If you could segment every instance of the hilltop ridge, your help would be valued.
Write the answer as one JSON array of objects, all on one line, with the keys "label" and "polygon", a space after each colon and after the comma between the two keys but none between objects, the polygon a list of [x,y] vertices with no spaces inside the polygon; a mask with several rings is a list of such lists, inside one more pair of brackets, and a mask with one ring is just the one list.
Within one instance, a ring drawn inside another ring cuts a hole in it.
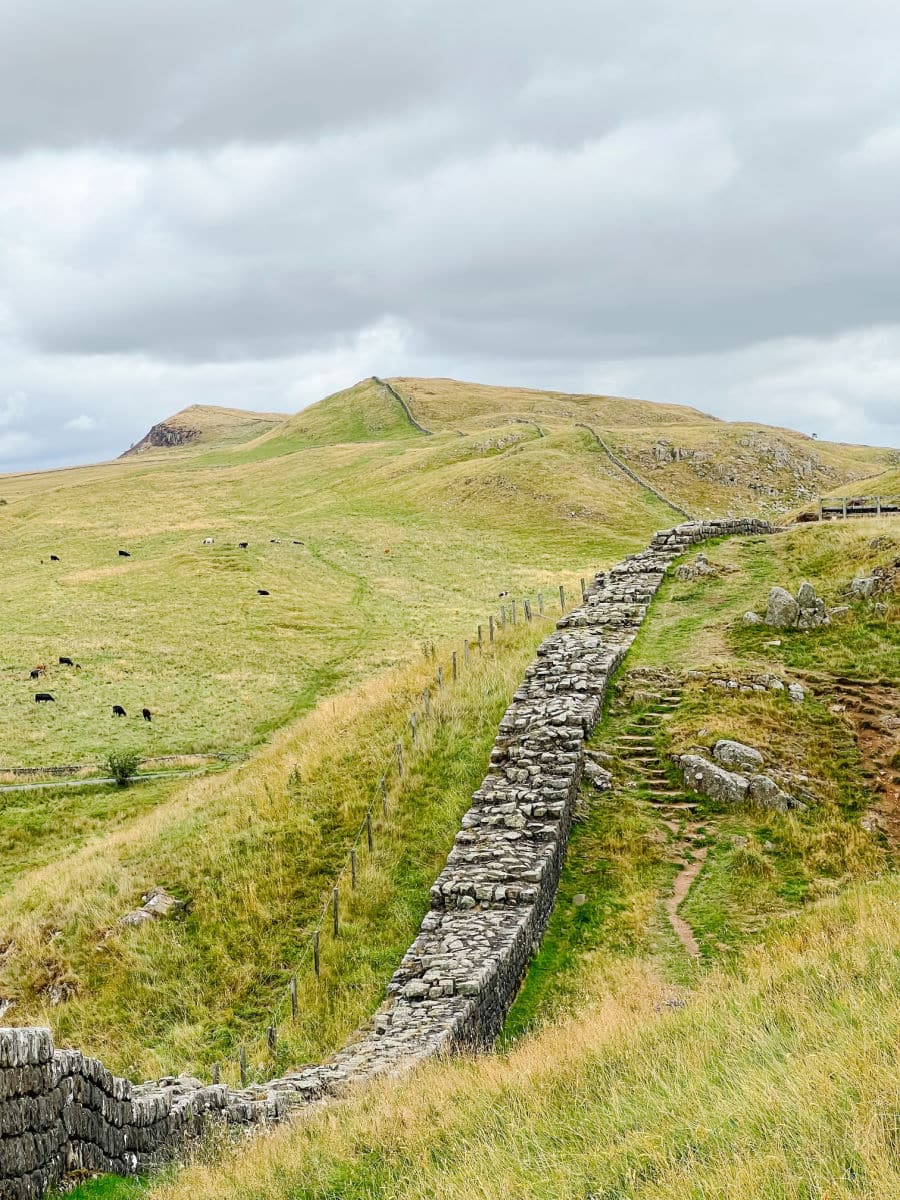
[{"label": "hilltop ridge", "polygon": [[121,458],[139,455],[155,449],[169,449],[208,443],[240,443],[257,437],[273,428],[286,419],[288,414],[260,412],[210,405],[195,404],[190,406],[155,424],[141,439],[122,454]]}]

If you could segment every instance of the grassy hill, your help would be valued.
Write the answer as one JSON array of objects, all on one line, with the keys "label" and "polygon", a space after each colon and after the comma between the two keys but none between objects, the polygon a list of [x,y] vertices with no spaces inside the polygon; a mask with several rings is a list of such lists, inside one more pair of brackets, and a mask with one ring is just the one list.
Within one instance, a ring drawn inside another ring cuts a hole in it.
[{"label": "grassy hill", "polygon": [[496,422],[501,413],[508,420],[526,420],[550,427],[584,424],[595,430],[624,462],[659,491],[696,516],[764,514],[774,518],[794,510],[819,494],[829,494],[846,483],[851,488],[898,459],[896,451],[823,442],[790,430],[754,424],[721,421],[692,408],[617,397],[580,395],[468,384],[451,380],[398,378],[390,381],[407,399],[414,414],[426,427],[438,430]]},{"label": "grassy hill", "polygon": [[[681,911],[698,936],[701,955],[689,959],[666,918],[666,900],[682,862],[683,828],[653,806],[614,756],[615,790],[599,795],[584,789],[584,817],[575,830],[547,937],[510,1017],[501,1054],[425,1067],[408,1080],[380,1084],[224,1159],[219,1142],[202,1150],[199,1164],[148,1186],[151,1200],[286,1200],[290,1197],[508,1197],[603,1196],[645,1200],[708,1196],[770,1198],[893,1196],[900,1186],[895,1140],[898,1057],[895,1030],[900,1011],[900,890],[891,843],[860,822],[876,788],[843,710],[816,684],[801,706],[776,693],[724,694],[687,678],[679,701],[659,729],[661,753],[735,736],[763,749],[768,759],[807,781],[812,794],[807,809],[783,814],[704,801],[685,819],[698,830],[704,865]],[[626,672],[712,669],[712,674],[805,672],[895,682],[900,642],[900,593],[889,594],[883,611],[872,601],[855,601],[843,623],[805,634],[746,627],[740,615],[776,582],[792,586],[805,577],[833,604],[856,572],[894,561],[900,544],[895,521],[884,519],[793,529],[773,537],[728,541],[707,552],[721,573],[696,580],[669,579],[626,664]],[[596,732],[596,748],[608,751],[653,707],[647,699],[627,700],[627,687]]]},{"label": "grassy hill", "polygon": [[[807,491],[890,470],[892,452],[817,443],[790,432],[716,421],[690,409],[606,398],[488,389],[445,381],[369,380],[262,430],[222,417],[195,440],[98,466],[3,479],[0,542],[7,569],[0,633],[0,767],[96,761],[116,747],[157,754],[229,750],[248,756],[246,764],[187,784],[164,781],[135,790],[0,794],[0,843],[11,860],[0,874],[0,1001],[14,1002],[5,1020],[50,1023],[60,1040],[99,1053],[111,1067],[139,1076],[222,1064],[233,1083],[241,1043],[257,1076],[328,1053],[374,1008],[427,903],[427,889],[484,767],[497,722],[547,624],[510,627],[442,697],[412,752],[408,719],[436,672],[501,602],[498,593],[549,598],[637,547],[678,516],[609,457],[595,433],[627,464],[686,507],[769,513],[796,506]],[[650,1017],[637,992],[689,988],[705,1013],[706,972],[742,952],[773,920],[882,871],[887,853],[878,833],[860,831],[859,761],[829,706],[813,703],[791,719],[793,765],[823,779],[822,802],[801,818],[765,823],[748,814],[705,813],[710,865],[688,903],[702,948],[700,969],[686,960],[663,920],[673,869],[665,834],[640,807],[595,808],[576,839],[554,926],[509,1037],[533,1036],[540,1061],[567,1032],[529,1033],[549,1015],[599,1003],[620,976],[637,982],[626,1009]],[[763,604],[768,586],[809,577],[834,601],[853,572],[893,560],[895,528],[889,521],[793,530],[772,540],[736,542],[714,552],[729,570],[704,583],[667,582],[632,664],[671,668],[713,663],[783,670],[895,672],[897,613],[859,605],[846,625],[771,646],[765,632],[741,626],[742,611]],[[389,782],[389,818],[377,817],[374,854],[360,853],[358,889],[344,894],[343,937],[323,944],[322,978],[309,972],[308,944],[399,737],[407,743],[407,772]],[[785,717],[768,699],[733,707],[726,721],[719,701],[687,694],[668,735],[675,746],[713,726],[752,738]],[[387,1164],[381,1176],[359,1175],[354,1144],[318,1143],[322,1188],[345,1178],[363,1194],[441,1194],[434,1177]],[[492,1076],[529,1104],[532,1077],[524,1042],[505,1065],[447,1068],[492,1097]],[[118,920],[159,885],[185,902],[174,920],[127,929]],[[330,1194],[296,1172],[288,1137],[280,1165],[257,1167],[267,1189],[280,1171],[310,1195]],[[301,1019],[284,1020],[285,984],[298,970]],[[39,683],[57,702],[37,707],[28,670],[40,662],[51,668]],[[414,1151],[456,1172],[449,1142]],[[269,1054],[264,1029],[278,1011],[278,1052]],[[489,1139],[477,1149],[513,1175]],[[573,903],[604,862],[588,904]],[[733,837],[746,838],[752,852],[735,860]],[[55,665],[61,654],[80,663],[80,671]],[[435,641],[439,659],[423,658],[422,645]],[[484,1134],[507,1139],[500,1123]]]},{"label": "grassy hill", "polygon": [[[422,639],[470,632],[495,606],[498,591],[551,592],[641,543],[669,514],[665,506],[622,477],[579,430],[561,430],[543,438],[524,425],[427,439],[404,422],[406,437],[314,445],[309,431],[346,417],[341,436],[356,426],[356,408],[345,398],[302,418],[303,449],[285,449],[301,425],[236,448],[172,453],[63,472],[6,478],[0,520],[0,543],[9,571],[0,637],[0,767],[95,761],[120,743],[158,754],[248,749],[327,693],[417,655]],[[36,707],[29,672],[38,663],[51,668],[39,687],[54,694],[57,703]],[[54,665],[61,654],[81,664],[80,673]],[[155,714],[151,726],[134,717],[145,705]],[[113,704],[125,706],[128,721],[112,719]]]}]

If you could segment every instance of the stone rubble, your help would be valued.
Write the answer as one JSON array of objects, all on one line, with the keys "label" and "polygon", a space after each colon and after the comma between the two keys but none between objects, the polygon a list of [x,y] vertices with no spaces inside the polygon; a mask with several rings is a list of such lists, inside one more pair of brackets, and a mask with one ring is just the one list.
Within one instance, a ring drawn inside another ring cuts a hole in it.
[{"label": "stone rubble", "polygon": [[776,586],[770,590],[765,618],[760,618],[756,612],[746,612],[743,619],[745,624],[755,624],[764,623],[771,627],[788,629],[809,630],[828,625],[832,614],[826,608],[825,602],[819,597],[810,583],[803,582],[795,599],[786,589]]},{"label": "stone rubble", "polygon": [[499,727],[489,771],[464,818],[445,866],[431,890],[430,909],[388,987],[388,998],[365,1029],[327,1064],[296,1071],[262,1086],[239,1091],[181,1076],[135,1086],[77,1051],[54,1049],[49,1029],[0,1029],[0,1200],[36,1200],[68,1173],[79,1170],[129,1174],[147,1169],[171,1156],[212,1117],[241,1127],[280,1121],[293,1109],[379,1074],[397,1074],[436,1054],[491,1046],[499,1031],[531,957],[537,949],[553,905],[586,758],[585,745],[601,713],[610,680],[631,645],[669,565],[690,547],[712,537],[773,533],[769,523],[748,518],[688,523],[657,533],[648,547],[594,578],[581,605],[565,615],[541,646]]}]

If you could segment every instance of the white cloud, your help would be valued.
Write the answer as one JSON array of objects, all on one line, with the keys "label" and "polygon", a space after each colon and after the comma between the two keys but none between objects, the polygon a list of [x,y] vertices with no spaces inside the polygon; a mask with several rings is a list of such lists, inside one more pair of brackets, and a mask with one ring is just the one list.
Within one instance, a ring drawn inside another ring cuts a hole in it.
[{"label": "white cloud", "polygon": [[82,413],[77,416],[69,420],[65,424],[65,428],[72,431],[79,432],[90,432],[98,429],[98,423],[96,419],[87,414]]}]

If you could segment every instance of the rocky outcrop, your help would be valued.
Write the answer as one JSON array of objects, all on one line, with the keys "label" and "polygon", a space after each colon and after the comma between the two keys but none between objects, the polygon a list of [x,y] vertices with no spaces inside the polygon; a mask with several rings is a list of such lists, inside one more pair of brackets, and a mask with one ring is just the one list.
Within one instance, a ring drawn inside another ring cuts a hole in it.
[{"label": "rocky outcrop", "polygon": [[190,427],[171,425],[165,422],[160,422],[152,427],[144,437],[127,451],[122,454],[122,458],[141,454],[151,449],[179,447],[193,443],[201,437],[201,431]]},{"label": "rocky outcrop", "polygon": [[475,794],[445,866],[431,890],[430,909],[388,987],[388,999],[365,1030],[327,1064],[295,1072],[243,1092],[182,1077],[134,1087],[76,1051],[55,1050],[48,1030],[0,1030],[0,1200],[35,1200],[68,1171],[83,1169],[131,1173],[164,1160],[211,1118],[242,1126],[279,1120],[294,1108],[380,1074],[398,1073],[437,1053],[489,1046],[498,1033],[552,910],[585,761],[585,744],[599,717],[611,678],[632,643],[669,565],[689,547],[714,536],[772,532],[768,523],[745,519],[685,524],[656,534],[649,547],[594,578],[581,605],[560,620],[557,630],[542,643],[500,725],[486,778]]},{"label": "rocky outcrop", "polygon": [[[762,807],[780,811],[803,807],[802,803],[784,790],[771,776],[756,772],[746,774],[730,770],[718,763],[710,762],[701,755],[693,753],[680,755],[678,761],[681,768],[685,787],[719,802],[727,804],[750,802]],[[743,751],[752,749],[730,741],[730,746],[740,746]],[[763,762],[760,754],[758,763],[750,763],[751,769]]]}]

